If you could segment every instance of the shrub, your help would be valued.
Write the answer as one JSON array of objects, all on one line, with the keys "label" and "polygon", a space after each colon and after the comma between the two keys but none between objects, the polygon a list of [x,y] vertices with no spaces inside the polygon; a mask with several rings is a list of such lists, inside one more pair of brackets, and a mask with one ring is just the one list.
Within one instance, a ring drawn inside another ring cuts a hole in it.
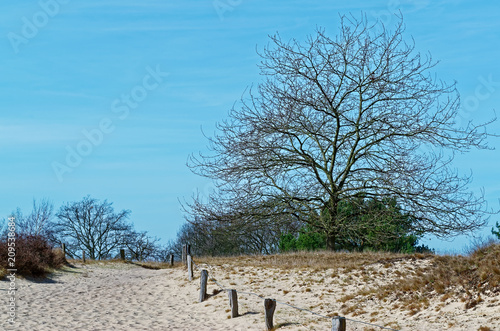
[{"label": "shrub", "polygon": [[[16,238],[15,245],[15,267],[18,275],[39,277],[44,276],[52,268],[58,268],[65,263],[65,259],[61,252],[56,252],[45,237],[37,235],[23,235]],[[0,241],[0,258],[2,265],[0,266],[10,270],[12,267],[8,266],[8,249],[7,240],[4,239]]]},{"label": "shrub", "polygon": [[282,235],[279,242],[279,248],[281,252],[294,251],[317,250],[321,249],[325,249],[325,235],[314,231],[311,227],[307,226],[299,230],[299,233],[297,237],[291,234]]},{"label": "shrub", "polygon": [[279,243],[279,250],[282,252],[292,251],[296,251],[297,249],[297,240],[293,234],[286,234],[281,236]]},{"label": "shrub", "polygon": [[492,228],[491,233],[497,237],[497,239],[500,239],[500,225],[497,220],[496,225],[496,231],[494,227]]},{"label": "shrub", "polygon": [[326,242],[326,235],[316,232],[314,232],[310,229],[301,229],[298,239],[297,237],[297,250],[314,250],[325,249],[326,247],[325,240]]}]

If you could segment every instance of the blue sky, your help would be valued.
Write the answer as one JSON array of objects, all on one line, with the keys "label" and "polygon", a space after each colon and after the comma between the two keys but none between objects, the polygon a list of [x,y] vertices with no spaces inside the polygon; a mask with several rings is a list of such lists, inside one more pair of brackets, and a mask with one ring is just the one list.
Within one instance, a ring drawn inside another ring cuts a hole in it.
[{"label": "blue sky", "polygon": [[[131,220],[137,229],[148,231],[166,241],[173,238],[184,221],[178,200],[189,199],[196,190],[206,194],[211,188],[210,182],[191,173],[185,164],[189,154],[205,150],[207,142],[202,133],[212,134],[217,121],[222,120],[247,87],[260,81],[257,51],[268,43],[268,35],[278,32],[286,39],[293,37],[302,40],[318,27],[324,27],[329,35],[336,35],[339,24],[339,14],[365,12],[370,19],[378,19],[389,25],[396,22],[390,14],[402,10],[407,28],[405,37],[414,39],[418,51],[431,53],[441,63],[434,69],[437,76],[447,81],[457,81],[463,104],[461,118],[479,122],[491,118],[500,103],[500,5],[495,1],[441,1],[419,0],[353,1],[349,2],[321,1],[204,0],[200,1],[58,0],[3,2],[0,17],[0,217],[5,217],[18,206],[28,214],[33,199],[49,198],[57,209],[64,203],[78,200],[87,195],[113,202],[115,209],[131,209]],[[473,171],[474,179],[471,189],[478,193],[482,188],[492,207],[499,208],[500,184],[497,168],[500,162],[499,139],[491,138],[490,144],[496,151],[474,151],[457,157],[455,165],[459,173]],[[460,251],[469,239],[464,238],[451,242],[425,241],[441,251]],[[490,126],[489,131],[500,133],[500,121]],[[481,233],[488,235],[491,225]]]}]

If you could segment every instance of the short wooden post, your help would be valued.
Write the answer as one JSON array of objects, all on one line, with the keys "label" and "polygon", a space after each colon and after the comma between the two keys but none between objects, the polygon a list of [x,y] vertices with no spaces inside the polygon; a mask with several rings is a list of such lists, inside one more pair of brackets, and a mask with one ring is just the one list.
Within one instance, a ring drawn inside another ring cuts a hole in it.
[{"label": "short wooden post", "polygon": [[208,271],[204,269],[201,272],[200,289],[200,293],[199,302],[203,302],[206,298],[207,294],[206,291],[207,287],[208,275]]},{"label": "short wooden post", "polygon": [[276,306],[276,301],[273,299],[265,299],[264,305],[265,307],[265,321],[267,330],[271,330],[274,328],[273,323],[273,318]]},{"label": "short wooden post", "polygon": [[82,258],[84,264],[86,261],[85,256],[85,252],[83,249],[82,254]]},{"label": "short wooden post", "polygon": [[193,277],[193,263],[191,255],[187,255],[188,273],[188,277],[189,281],[192,281]]},{"label": "short wooden post", "polygon": [[62,250],[64,258],[66,258],[66,248],[65,243],[62,243]]},{"label": "short wooden post", "polygon": [[345,317],[341,317],[339,316],[332,319],[332,331],[346,331],[346,321]]},{"label": "short wooden post", "polygon": [[120,254],[121,260],[123,260],[124,262],[125,258],[125,251],[124,249],[120,249]]},{"label": "short wooden post", "polygon": [[174,264],[174,256],[172,253],[170,256],[170,266],[173,266]]},{"label": "short wooden post", "polygon": [[182,248],[182,263],[185,264],[186,264],[187,259],[187,255],[186,253],[187,249],[187,245],[183,245]]},{"label": "short wooden post", "polygon": [[228,291],[229,300],[231,308],[231,318],[234,318],[239,316],[238,312],[238,308],[237,291],[233,289],[232,289]]}]

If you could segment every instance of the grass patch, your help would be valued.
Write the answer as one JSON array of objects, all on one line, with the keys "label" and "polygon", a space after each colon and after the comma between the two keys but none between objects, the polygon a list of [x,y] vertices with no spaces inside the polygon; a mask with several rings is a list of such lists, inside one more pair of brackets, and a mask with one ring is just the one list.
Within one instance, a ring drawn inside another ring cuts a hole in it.
[{"label": "grass patch", "polygon": [[[483,302],[482,296],[489,295],[494,295],[500,292],[500,273],[497,272],[500,267],[500,244],[491,244],[479,248],[467,256],[429,256],[430,262],[428,266],[416,272],[413,276],[397,279],[392,283],[376,288],[371,291],[379,300],[388,297],[395,297],[412,315],[429,306],[428,298],[436,296],[442,296],[440,300],[444,302],[452,297],[459,298],[464,304],[465,309],[470,309]],[[354,295],[369,295],[368,291],[360,290]]]},{"label": "grass patch", "polygon": [[[284,270],[297,269],[295,270],[312,269],[316,271],[321,271],[329,269],[342,269],[342,273],[354,271],[365,271],[365,267],[372,264],[381,263],[389,267],[396,262],[403,260],[408,260],[425,259],[434,255],[430,254],[404,254],[381,252],[343,252],[318,251],[314,252],[295,252],[261,256],[262,255],[248,256],[218,257],[200,257],[196,259],[212,265],[220,265],[229,264],[235,267],[249,267],[278,268]],[[333,278],[338,274],[332,274]]]}]

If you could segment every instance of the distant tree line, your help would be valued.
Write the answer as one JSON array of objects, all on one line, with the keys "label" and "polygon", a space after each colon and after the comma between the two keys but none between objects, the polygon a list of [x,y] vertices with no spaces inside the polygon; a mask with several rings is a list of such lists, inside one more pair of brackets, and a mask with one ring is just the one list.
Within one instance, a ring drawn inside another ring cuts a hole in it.
[{"label": "distant tree line", "polygon": [[[115,258],[119,257],[120,249],[125,249],[126,259],[141,261],[149,260],[166,261],[171,251],[171,245],[161,246],[159,238],[151,236],[146,232],[135,231],[133,224],[129,220],[130,210],[115,211],[111,203],[106,200],[101,201],[87,196],[79,201],[65,203],[55,213],[53,205],[49,200],[45,199],[39,202],[34,199],[31,214],[25,215],[18,207],[9,217],[15,217],[16,227],[16,237],[45,242],[52,247],[60,247],[64,242],[67,256],[71,258],[80,258],[84,251],[87,258],[98,260]],[[5,241],[7,229],[5,220],[0,241]]]},{"label": "distant tree line", "polygon": [[[325,234],[315,226],[310,223],[297,220],[284,215],[279,219],[272,219],[256,222],[254,220],[246,222],[242,219],[235,220],[229,217],[227,219],[219,218],[217,223],[210,219],[199,218],[186,222],[178,233],[176,241],[172,246],[180,252],[182,245],[187,243],[191,244],[191,249],[195,255],[220,256],[246,254],[269,254],[292,251],[327,249]],[[334,250],[359,251],[384,251],[408,253],[421,252],[431,252],[430,248],[424,245],[418,245],[425,233],[415,231],[411,226],[413,221],[411,216],[404,213],[394,199],[380,200],[359,195],[356,199],[341,202],[338,206],[337,216],[349,220],[350,226],[340,234]],[[328,217],[326,208],[320,215],[312,215],[311,218],[318,219],[320,223],[322,218]],[[243,211],[241,217],[247,212]]]}]

